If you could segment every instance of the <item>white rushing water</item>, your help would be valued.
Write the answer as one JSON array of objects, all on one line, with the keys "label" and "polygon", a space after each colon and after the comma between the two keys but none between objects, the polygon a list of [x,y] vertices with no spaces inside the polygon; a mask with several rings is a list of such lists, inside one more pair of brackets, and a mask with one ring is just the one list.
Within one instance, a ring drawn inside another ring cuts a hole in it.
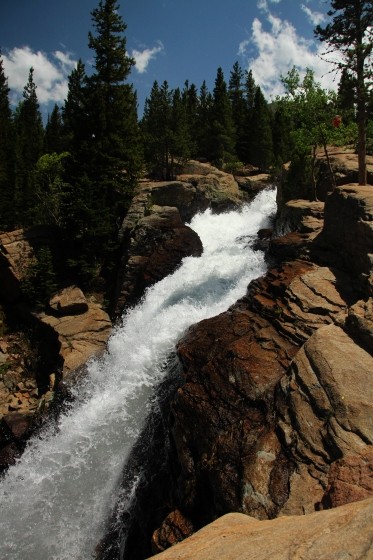
[{"label": "white rushing water", "polygon": [[108,350],[104,357],[89,364],[87,380],[80,389],[81,396],[68,412],[59,419],[58,427],[31,441],[17,464],[10,468],[4,479],[0,481],[0,560],[88,560],[92,557],[95,546],[103,535],[105,524],[114,502],[121,471],[146,415],[146,403],[163,374],[162,365],[187,327],[194,323],[222,312],[243,295],[250,280],[261,275],[266,270],[263,255],[248,248],[248,239],[254,236],[259,228],[268,226],[268,217],[275,209],[275,191],[266,190],[241,211],[215,215],[208,211],[195,217],[190,225],[199,235],[205,249],[200,258],[186,257],[178,270],[148,290],[142,302],[125,315],[122,326],[118,327],[109,341]]}]

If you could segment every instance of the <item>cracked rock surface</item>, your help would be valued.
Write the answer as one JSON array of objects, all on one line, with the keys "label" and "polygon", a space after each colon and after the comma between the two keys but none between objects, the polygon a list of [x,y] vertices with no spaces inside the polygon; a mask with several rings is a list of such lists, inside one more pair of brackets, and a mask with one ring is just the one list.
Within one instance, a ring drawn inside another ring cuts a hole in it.
[{"label": "cracked rock surface", "polygon": [[174,501],[175,507],[188,517],[197,529],[229,512],[241,512],[260,520],[307,514],[359,500],[372,494],[373,458],[372,452],[373,428],[372,259],[373,203],[372,188],[345,184],[327,198],[324,224],[321,205],[298,201],[289,204],[286,212],[289,228],[282,221],[285,236],[271,240],[269,254],[275,264],[264,276],[251,282],[244,297],[223,314],[192,326],[179,343],[177,350],[183,367],[184,383],[179,389],[172,405],[172,432],[179,464]]}]

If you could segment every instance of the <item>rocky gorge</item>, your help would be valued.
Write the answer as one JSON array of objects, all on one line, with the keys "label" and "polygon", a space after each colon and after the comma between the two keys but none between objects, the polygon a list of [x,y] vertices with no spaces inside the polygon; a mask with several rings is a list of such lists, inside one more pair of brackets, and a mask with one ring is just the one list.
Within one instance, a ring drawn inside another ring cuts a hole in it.
[{"label": "rocky gorge", "polygon": [[[372,317],[373,192],[371,186],[361,187],[347,181],[326,197],[326,202],[290,201],[279,207],[274,233],[268,241],[269,232],[259,235],[268,247],[269,269],[266,275],[251,282],[244,297],[222,314],[192,326],[178,343],[177,351],[182,367],[182,381],[165,412],[171,442],[168,455],[169,465],[154,476],[134,514],[135,519],[124,549],[124,558],[144,558],[150,546],[142,544],[152,531],[152,553],[162,553],[159,558],[234,558],[238,549],[243,558],[269,557],[262,544],[252,550],[245,539],[227,551],[223,539],[236,539],[235,529],[230,530],[231,518],[225,518],[205,529],[180,548],[172,546],[218,518],[234,511],[262,521],[286,517],[296,526],[298,515],[302,526],[314,525],[314,535],[304,542],[299,538],[292,548],[312,550],[312,558],[338,558],[349,551],[348,543],[359,537],[352,532],[363,530],[363,545],[353,558],[371,558],[372,533],[355,524],[355,514],[360,506],[345,506],[369,497],[373,492],[372,417],[373,388]],[[344,526],[348,536],[335,544],[335,551],[322,552],[324,519],[339,519],[321,511],[342,505],[348,508],[340,515],[345,519],[351,515],[351,524]],[[289,558],[286,546],[273,557]],[[367,519],[371,519],[371,504],[366,502]],[[149,520],[148,503],[156,513]],[[102,558],[116,558],[113,549]],[[270,555],[282,541],[274,541]],[[108,542],[118,538],[111,532]],[[165,487],[161,497],[159,487],[162,483]],[[252,531],[262,531],[257,523]],[[279,520],[273,527],[282,527]]]},{"label": "rocky gorge", "polygon": [[62,253],[63,249],[52,228],[42,227],[0,233],[0,311],[0,471],[11,465],[22,452],[29,437],[44,421],[50,408],[54,412],[69,392],[69,385],[82,375],[87,360],[104,352],[113,327],[125,308],[135,304],[141,298],[145,289],[175,270],[184,256],[201,254],[202,247],[198,236],[185,224],[198,211],[211,207],[217,212],[238,207],[262,188],[267,178],[240,177],[240,186],[232,176],[208,164],[191,161],[181,167],[175,181],[163,182],[142,181],[138,186],[130,209],[120,229],[121,249],[116,270],[106,295],[102,290],[103,278],[98,278],[96,287],[87,296],[75,285],[68,285],[55,294],[41,310],[31,306],[24,296],[23,289],[35,264],[37,250],[46,246],[54,256]]},{"label": "rocky gorge", "polygon": [[[304,558],[340,558],[342,553],[358,558],[370,558],[372,502],[368,498],[373,492],[372,356],[373,308],[372,302],[373,198],[370,187],[357,187],[347,170],[344,181],[324,202],[280,201],[274,230],[259,233],[257,245],[266,248],[270,265],[267,274],[251,282],[242,298],[224,313],[192,326],[179,342],[176,350],[181,364],[180,383],[163,405],[167,440],[169,444],[165,461],[149,477],[150,483],[138,500],[126,544],[112,527],[98,557],[139,559],[161,551],[160,558],[233,558],[286,557],[290,546],[296,555],[304,550]],[[123,253],[111,301],[112,317],[119,316],[124,307],[137,301],[145,288],[176,268],[182,256],[199,254],[202,248],[197,236],[184,224],[196,210],[212,206],[216,211],[238,205],[248,197],[243,194],[266,186],[266,181],[232,176],[193,162],[174,182],[162,184],[144,182],[122,227]],[[8,383],[14,362],[6,357],[2,381],[9,396],[19,398],[17,408],[6,401],[2,423],[2,457],[16,456],[27,430],[18,435],[10,419],[24,419],[40,401],[39,388],[45,402],[86,360],[88,355],[102,351],[110,332],[110,319],[97,301],[70,287],[50,300],[49,311],[34,318],[53,335],[60,372],[55,377],[47,366],[42,382],[14,378],[14,389]],[[184,543],[164,550],[214,521]],[[11,356],[7,340],[3,341],[2,354]],[[341,536],[342,527],[354,549]],[[9,274],[9,258],[2,271]],[[94,333],[88,346],[86,332]],[[339,506],[331,512],[320,511]]]}]

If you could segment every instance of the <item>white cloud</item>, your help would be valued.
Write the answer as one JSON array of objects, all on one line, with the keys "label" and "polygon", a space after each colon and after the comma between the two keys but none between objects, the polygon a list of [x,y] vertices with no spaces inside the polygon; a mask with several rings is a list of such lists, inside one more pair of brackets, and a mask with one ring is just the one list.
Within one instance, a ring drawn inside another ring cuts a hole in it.
[{"label": "white cloud", "polygon": [[251,41],[249,40],[244,40],[239,44],[238,53],[236,53],[240,56],[245,56],[249,47],[251,43]]},{"label": "white cloud", "polygon": [[151,60],[156,58],[158,54],[164,51],[164,47],[161,41],[158,41],[158,45],[152,48],[153,49],[146,48],[140,51],[140,50],[133,49],[131,55],[135,60],[135,67],[137,71],[141,74],[145,73]]},{"label": "white cloud", "polygon": [[257,5],[258,9],[266,11],[268,11],[268,2],[275,4],[277,4],[281,2],[281,0],[257,0]]},{"label": "white cloud", "polygon": [[8,79],[8,84],[11,90],[11,99],[15,103],[21,98],[24,87],[27,82],[30,68],[34,67],[34,81],[37,87],[37,95],[40,105],[50,103],[48,102],[62,103],[66,97],[68,87],[67,82],[67,78],[71,71],[76,66],[76,61],[72,59],[71,54],[67,52],[57,51],[49,55],[40,51],[35,52],[27,46],[23,47],[15,47],[11,51],[3,53],[4,72]]},{"label": "white cloud", "polygon": [[326,21],[326,17],[325,14],[319,12],[315,12],[303,4],[301,4],[301,8],[305,13],[307,16],[309,20],[314,26],[319,25],[325,21]]},{"label": "white cloud", "polygon": [[268,9],[268,5],[267,0],[258,0],[257,5],[258,9],[261,10],[267,11]]},{"label": "white cloud", "polygon": [[[280,77],[285,76],[294,65],[302,76],[308,67],[315,72],[315,79],[326,89],[335,89],[339,79],[332,70],[331,64],[322,59],[321,55],[325,48],[322,44],[305,38],[299,35],[293,25],[286,20],[281,19],[266,11],[266,18],[271,28],[267,32],[263,27],[262,22],[257,18],[253,20],[250,40],[243,41],[239,46],[239,54],[246,57],[248,69],[252,70],[255,81],[261,88],[266,98],[272,98],[283,93],[283,88]],[[253,49],[256,54],[252,55]]]}]

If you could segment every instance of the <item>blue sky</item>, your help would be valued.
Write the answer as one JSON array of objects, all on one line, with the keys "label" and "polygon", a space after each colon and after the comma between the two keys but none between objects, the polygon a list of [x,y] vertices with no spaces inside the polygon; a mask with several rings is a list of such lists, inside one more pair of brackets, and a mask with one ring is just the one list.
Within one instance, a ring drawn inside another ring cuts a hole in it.
[{"label": "blue sky", "polygon": [[[138,93],[139,113],[155,79],[160,83],[167,80],[171,88],[182,87],[187,79],[199,88],[204,79],[212,92],[218,67],[222,66],[227,82],[233,65],[237,60],[244,69],[252,69],[255,80],[269,100],[282,91],[279,77],[296,65],[302,73],[307,67],[314,69],[317,78],[324,87],[336,88],[337,82],[329,72],[329,66],[319,57],[324,45],[314,40],[313,29],[317,23],[324,23],[331,2],[324,0],[119,0],[120,12],[126,25],[127,51],[136,61],[129,78]],[[90,12],[98,6],[99,0],[1,0],[0,43],[5,70],[14,101],[20,98],[28,76],[29,67],[33,66],[38,98],[44,115],[56,103],[61,106],[67,91],[67,77],[80,57],[83,61],[89,74],[93,53],[88,47],[88,32],[93,30]]]}]

